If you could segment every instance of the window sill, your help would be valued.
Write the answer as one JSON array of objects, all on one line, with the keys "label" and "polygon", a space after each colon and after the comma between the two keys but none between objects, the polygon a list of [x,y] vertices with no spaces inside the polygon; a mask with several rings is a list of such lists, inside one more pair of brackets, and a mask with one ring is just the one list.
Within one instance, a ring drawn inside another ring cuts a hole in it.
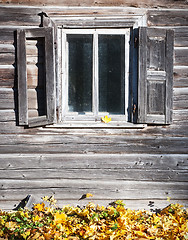
[{"label": "window sill", "polygon": [[82,121],[76,121],[72,122],[68,121],[70,122],[64,122],[51,125],[46,126],[45,128],[94,128],[92,129],[99,128],[108,129],[112,128],[127,129],[142,129],[146,127],[148,125],[146,124],[141,124],[125,123],[118,121],[114,121],[107,123],[100,122]]}]

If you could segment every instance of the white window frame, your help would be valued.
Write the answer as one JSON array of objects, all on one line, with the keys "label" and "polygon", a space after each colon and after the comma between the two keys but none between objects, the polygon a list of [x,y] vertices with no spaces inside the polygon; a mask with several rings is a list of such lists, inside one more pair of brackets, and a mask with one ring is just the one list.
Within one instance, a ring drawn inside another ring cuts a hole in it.
[{"label": "white window frame", "polygon": [[[126,123],[128,120],[128,112],[129,90],[129,65],[130,61],[129,57],[130,53],[130,36],[131,32],[130,28],[112,29],[106,29],[59,29],[59,36],[61,40],[61,52],[59,56],[61,56],[60,62],[61,62],[60,66],[61,70],[60,69],[61,77],[61,87],[62,85],[61,94],[61,113],[60,120],[65,123],[65,122],[78,121],[88,121],[92,122],[101,121],[101,117],[107,115],[112,118],[112,121],[122,121]],[[98,67],[98,34],[103,35],[125,35],[125,115],[111,115],[107,112],[98,112],[98,84],[99,80]],[[93,97],[92,102],[92,112],[81,115],[75,112],[68,112],[68,50],[67,35],[70,34],[92,34],[93,36],[93,85],[92,94]]]}]

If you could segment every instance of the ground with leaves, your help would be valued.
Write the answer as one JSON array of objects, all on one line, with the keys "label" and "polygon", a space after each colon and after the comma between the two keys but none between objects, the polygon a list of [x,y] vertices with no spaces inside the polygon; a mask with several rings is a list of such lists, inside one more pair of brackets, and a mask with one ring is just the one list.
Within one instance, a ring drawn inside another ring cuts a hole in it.
[{"label": "ground with leaves", "polygon": [[78,207],[66,206],[60,209],[56,205],[54,198],[45,197],[43,200],[47,201],[49,205],[47,208],[44,203],[34,205],[33,210],[24,209],[8,212],[0,211],[0,237],[6,239],[15,239],[59,240],[77,240],[81,239],[96,240],[138,240],[150,239],[161,240],[181,240],[188,239],[188,211],[178,204],[170,204],[169,206],[157,213],[141,210],[136,211],[126,208],[121,200],[117,200],[113,206],[104,207],[88,203],[86,207],[82,208]]}]

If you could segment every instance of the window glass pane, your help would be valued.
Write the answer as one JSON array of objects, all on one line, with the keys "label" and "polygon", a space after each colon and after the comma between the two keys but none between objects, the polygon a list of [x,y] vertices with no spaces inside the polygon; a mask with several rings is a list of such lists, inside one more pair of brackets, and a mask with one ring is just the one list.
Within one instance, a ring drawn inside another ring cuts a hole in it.
[{"label": "window glass pane", "polygon": [[125,39],[124,35],[99,35],[98,52],[99,50],[99,112],[108,112],[111,114],[125,114],[125,82],[124,84],[125,79],[124,74],[125,76]]},{"label": "window glass pane", "polygon": [[85,112],[92,112],[92,69],[93,59],[92,61],[93,44],[92,35],[84,35],[72,34],[67,36],[68,44],[69,57],[68,62],[69,63],[68,68],[68,106],[70,112],[78,112],[82,114]]}]

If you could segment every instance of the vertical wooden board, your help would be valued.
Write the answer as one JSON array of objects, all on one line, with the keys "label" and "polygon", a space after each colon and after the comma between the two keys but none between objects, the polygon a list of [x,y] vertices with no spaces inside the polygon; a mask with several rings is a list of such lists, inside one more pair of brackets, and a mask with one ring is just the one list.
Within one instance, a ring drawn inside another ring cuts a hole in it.
[{"label": "vertical wooden board", "polygon": [[17,33],[17,62],[18,82],[18,94],[19,120],[19,124],[22,125],[27,125],[28,123],[28,109],[27,90],[27,80],[26,61],[26,42],[25,31],[23,30],[18,30]]},{"label": "vertical wooden board", "polygon": [[46,94],[47,100],[46,98],[47,106],[47,119],[49,123],[53,123],[55,120],[55,114],[56,110],[55,103],[55,70],[54,51],[54,43],[53,28],[46,28],[45,31],[45,50],[46,56],[45,54],[46,63],[45,61],[46,67],[45,65],[46,75]]},{"label": "vertical wooden board", "polygon": [[172,30],[167,30],[166,37],[166,107],[165,120],[166,124],[168,124],[172,123],[173,104],[173,68],[174,50],[174,31]]},{"label": "vertical wooden board", "polygon": [[139,57],[138,64],[138,80],[139,78],[138,85],[138,123],[145,123],[146,119],[146,95],[147,97],[146,90],[146,74],[147,76],[146,70],[147,64],[146,66],[147,52],[147,28],[140,28],[139,35],[139,48],[138,59]]}]

